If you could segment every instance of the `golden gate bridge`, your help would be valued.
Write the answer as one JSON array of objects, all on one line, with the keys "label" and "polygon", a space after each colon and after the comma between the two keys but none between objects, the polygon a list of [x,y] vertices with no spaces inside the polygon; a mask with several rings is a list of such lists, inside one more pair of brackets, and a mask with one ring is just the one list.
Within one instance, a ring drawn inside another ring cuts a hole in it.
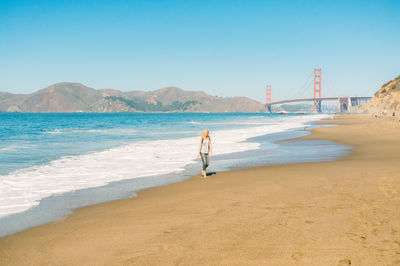
[{"label": "golden gate bridge", "polygon": [[[266,112],[271,114],[272,110],[272,105],[276,105],[288,103],[303,102],[313,102],[313,111],[316,113],[322,113],[322,101],[338,101],[338,112],[346,111],[355,106],[359,106],[367,101],[372,98],[367,96],[359,97],[361,96],[325,97],[321,96],[322,85],[321,80],[322,72],[321,68],[315,68],[313,71],[314,80],[313,78],[313,98],[298,98],[279,101],[272,101],[271,85],[266,85]],[[304,90],[308,86],[303,86],[301,90],[295,94],[298,95],[304,92]]]}]

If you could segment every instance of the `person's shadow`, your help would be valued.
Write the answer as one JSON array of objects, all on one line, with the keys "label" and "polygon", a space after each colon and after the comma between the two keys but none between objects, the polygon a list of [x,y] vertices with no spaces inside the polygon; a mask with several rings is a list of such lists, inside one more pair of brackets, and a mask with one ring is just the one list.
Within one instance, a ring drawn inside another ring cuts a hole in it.
[{"label": "person's shadow", "polygon": [[207,178],[209,176],[216,175],[216,172],[210,172],[206,174]]}]

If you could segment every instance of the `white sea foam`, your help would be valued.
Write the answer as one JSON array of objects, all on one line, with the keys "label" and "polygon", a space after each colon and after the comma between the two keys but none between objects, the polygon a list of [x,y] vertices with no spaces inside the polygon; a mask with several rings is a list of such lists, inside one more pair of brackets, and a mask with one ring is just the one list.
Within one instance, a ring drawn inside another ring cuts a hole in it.
[{"label": "white sea foam", "polygon": [[0,148],[0,151],[5,151],[14,150],[15,148],[12,144],[11,146],[7,146],[7,147]]},{"label": "white sea foam", "polygon": [[[24,211],[38,204],[40,200],[54,194],[61,193],[93,187],[102,186],[114,181],[165,174],[182,171],[187,164],[194,162],[199,144],[199,136],[186,138],[137,142],[103,151],[76,156],[64,157],[41,166],[37,166],[19,170],[7,175],[0,175],[0,217]],[[244,151],[258,149],[260,144],[252,142],[246,142],[246,139],[270,133],[280,132],[291,129],[301,127],[308,122],[321,119],[325,115],[316,115],[312,116],[300,116],[269,119],[262,125],[230,130],[223,130],[212,132],[214,154],[217,155]]]},{"label": "white sea foam", "polygon": [[47,131],[44,133],[49,134],[61,134],[64,132],[60,129],[54,129],[56,130]]},{"label": "white sea foam", "polygon": [[[21,144],[12,144],[8,146],[1,148],[0,147],[0,151],[19,151],[25,149],[29,149],[35,146],[34,144],[28,144],[22,143],[24,144],[19,143]],[[0,174],[0,178],[1,180],[1,176]]]},{"label": "white sea foam", "polygon": [[131,134],[136,132],[136,130],[131,128],[111,128],[109,129],[61,129],[56,129],[44,132],[46,134],[59,134],[70,133],[74,134],[89,133],[96,133],[115,134],[117,135],[122,134]]}]

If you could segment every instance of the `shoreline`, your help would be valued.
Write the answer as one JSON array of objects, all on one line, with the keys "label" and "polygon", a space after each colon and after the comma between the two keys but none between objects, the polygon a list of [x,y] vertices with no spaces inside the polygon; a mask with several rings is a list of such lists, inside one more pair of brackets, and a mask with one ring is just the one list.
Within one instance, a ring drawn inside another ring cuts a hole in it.
[{"label": "shoreline", "polygon": [[330,140],[353,147],[348,155],[331,162],[320,162],[279,165],[223,172],[203,180],[195,176],[185,181],[140,191],[140,197],[118,200],[81,208],[64,219],[37,227],[0,239],[0,260],[10,265],[23,264],[90,264],[256,264],[281,265],[302,264],[336,265],[363,264],[391,264],[400,263],[399,221],[400,179],[398,166],[400,142],[397,138],[400,127],[388,119],[377,121],[362,115],[337,117],[319,122],[325,124],[341,124],[337,127],[324,127],[311,129],[312,134],[299,138],[307,140]]},{"label": "shoreline", "polygon": [[[174,115],[166,116],[152,116],[145,119],[135,116],[118,116],[114,119],[105,119],[100,116],[87,116],[82,119],[75,116],[64,118],[55,116],[45,123],[39,122],[30,123],[20,134],[19,138],[26,138],[26,145],[17,145],[5,137],[5,142],[1,146],[0,166],[1,178],[4,184],[0,204],[0,216],[23,212],[37,205],[39,201],[52,195],[96,187],[102,187],[116,181],[181,172],[189,165],[195,161],[195,153],[192,148],[198,145],[198,134],[205,125],[212,130],[214,139],[221,139],[215,143],[221,147],[216,147],[217,155],[229,154],[258,148],[258,143],[245,141],[253,137],[275,132],[280,132],[300,127],[312,121],[318,120],[326,115],[309,115],[305,116],[289,115],[278,119],[268,114],[233,114],[202,116],[189,114],[183,118]],[[25,123],[30,116],[23,116],[20,120],[8,119],[4,123],[13,128],[19,123]],[[92,119],[94,124],[89,127],[87,123]],[[204,120],[210,120],[202,126]],[[2,226],[0,221],[0,235]]]},{"label": "shoreline", "polygon": [[[0,238],[27,230],[31,228],[60,220],[71,214],[77,209],[115,200],[137,197],[138,192],[160,186],[183,181],[197,175],[200,159],[196,160],[198,161],[187,165],[183,171],[166,174],[139,178],[135,178],[112,182],[104,186],[99,187],[95,187],[57,194],[44,198],[40,201],[38,205],[26,211],[0,218]],[[310,162],[327,161],[331,161],[346,155],[349,147],[326,141],[320,141],[320,143],[301,143],[297,138],[311,133],[304,128],[311,128],[323,126],[315,124],[320,120],[308,122],[302,127],[291,129],[285,131],[274,133],[270,133],[246,139],[246,143],[258,143],[259,149],[219,155],[213,157],[212,170],[219,172],[249,169],[262,166]],[[319,154],[313,154],[308,146],[312,146],[315,150],[318,146],[324,147],[324,151]],[[267,155],[259,155],[271,151],[274,153],[274,159]],[[276,146],[287,152],[278,155]],[[299,152],[299,146],[303,152],[307,150],[307,156],[302,156]],[[251,161],[243,158],[252,158]],[[290,153],[290,158],[286,155]]]}]

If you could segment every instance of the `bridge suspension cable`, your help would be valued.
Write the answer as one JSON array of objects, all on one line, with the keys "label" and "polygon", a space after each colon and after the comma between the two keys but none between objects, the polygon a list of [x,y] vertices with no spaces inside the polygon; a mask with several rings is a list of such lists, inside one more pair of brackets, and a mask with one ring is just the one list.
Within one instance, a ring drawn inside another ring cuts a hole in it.
[{"label": "bridge suspension cable", "polygon": [[312,70],[311,72],[303,85],[293,96],[288,99],[294,99],[298,98],[305,93],[312,83],[313,79],[312,80],[313,72]]},{"label": "bridge suspension cable", "polygon": [[338,89],[333,82],[329,79],[327,75],[325,75],[326,85],[327,91],[333,93],[333,95],[344,96],[343,92]]}]

